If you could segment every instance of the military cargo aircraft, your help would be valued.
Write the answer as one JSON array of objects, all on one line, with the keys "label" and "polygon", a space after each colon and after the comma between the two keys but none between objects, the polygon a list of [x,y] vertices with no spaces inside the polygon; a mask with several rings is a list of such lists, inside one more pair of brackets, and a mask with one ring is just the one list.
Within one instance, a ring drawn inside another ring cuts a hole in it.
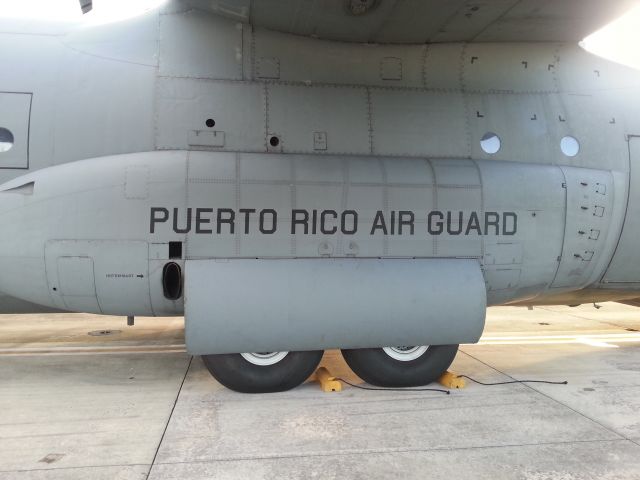
[{"label": "military cargo aircraft", "polygon": [[[134,18],[104,25],[0,19],[0,270],[1,312],[60,311],[133,316],[185,316],[187,351],[201,356],[212,375],[229,388],[244,392],[283,391],[302,383],[316,368],[325,349],[341,348],[348,365],[365,381],[387,388],[429,384],[449,367],[460,344],[479,341],[488,305],[576,304],[609,300],[633,302],[640,294],[640,76],[637,71],[587,53],[577,42],[635,5],[633,1],[567,0],[174,0]],[[81,8],[89,13],[93,2],[81,0]]]}]

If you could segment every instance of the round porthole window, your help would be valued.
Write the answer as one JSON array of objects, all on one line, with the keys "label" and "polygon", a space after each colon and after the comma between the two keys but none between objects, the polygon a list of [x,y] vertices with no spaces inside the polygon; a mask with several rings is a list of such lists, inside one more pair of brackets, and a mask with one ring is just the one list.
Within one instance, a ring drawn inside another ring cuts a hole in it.
[{"label": "round porthole window", "polygon": [[0,154],[9,151],[13,146],[14,142],[14,138],[12,133],[8,129],[0,127]]},{"label": "round porthole window", "polygon": [[483,151],[488,154],[495,154],[500,150],[501,146],[501,141],[497,134],[490,132],[484,134],[480,142],[480,145]]},{"label": "round porthole window", "polygon": [[578,154],[580,147],[579,143],[577,139],[571,136],[566,136],[561,139],[560,145],[562,153],[569,157],[574,157]]}]

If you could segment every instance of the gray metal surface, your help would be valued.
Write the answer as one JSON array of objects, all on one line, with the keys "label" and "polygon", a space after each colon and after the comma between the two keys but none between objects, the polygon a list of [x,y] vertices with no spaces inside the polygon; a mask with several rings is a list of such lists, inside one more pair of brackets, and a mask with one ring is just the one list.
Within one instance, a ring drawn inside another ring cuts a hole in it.
[{"label": "gray metal surface", "polygon": [[0,92],[0,125],[11,132],[12,140],[12,145],[8,151],[3,151],[0,158],[0,168],[25,169],[29,169],[29,129],[32,98],[32,94],[28,93],[14,93]]},{"label": "gray metal surface", "polygon": [[[162,271],[167,262],[221,258],[472,258],[481,265],[489,304],[565,302],[636,297],[640,283],[627,283],[636,257],[623,238],[605,283],[601,279],[614,254],[624,222],[627,196],[635,203],[633,158],[630,171],[628,138],[640,132],[640,74],[589,54],[573,43],[508,43],[517,30],[520,39],[570,39],[626,6],[628,2],[484,2],[380,2],[369,12],[353,16],[363,3],[329,2],[322,11],[305,2],[278,0],[267,5],[222,0],[198,4],[206,11],[176,1],[126,21],[91,26],[0,20],[0,64],[13,66],[0,73],[0,100],[20,103],[1,110],[0,127],[12,130],[16,145],[0,156],[0,218],[2,222],[0,291],[11,297],[2,308],[21,310],[30,307],[123,314],[175,315],[182,312],[184,302],[163,296]],[[564,153],[560,145],[571,136],[578,150]],[[169,258],[169,242],[180,242],[179,258]],[[632,214],[628,216],[627,238],[637,235]],[[380,43],[344,42],[343,34]],[[499,148],[483,149],[483,138],[493,138]],[[357,230],[343,223],[358,216]]]},{"label": "gray metal surface", "polygon": [[[628,170],[628,149],[623,135],[640,131],[637,115],[638,72],[588,54],[574,44],[516,43],[400,45],[364,45],[305,38],[246,25],[204,12],[172,11],[168,6],[165,12],[154,11],[126,21],[90,27],[23,22],[19,27],[7,19],[0,19],[0,35],[10,46],[0,52],[0,61],[13,67],[2,72],[0,91],[33,93],[29,156],[31,169],[106,155],[169,149],[197,149],[270,152],[269,138],[276,134],[281,141],[276,151],[285,153],[350,154],[488,159],[609,169],[624,172]],[[480,150],[480,140],[486,132],[495,132],[502,140],[502,149],[492,156]],[[565,135],[574,135],[582,145],[578,157],[563,156],[558,145]],[[189,140],[200,131],[218,134],[215,141],[199,145]],[[25,172],[0,169],[0,180],[8,180]],[[324,148],[316,148],[315,134],[325,135]],[[209,117],[217,123],[210,129],[204,125]]]},{"label": "gray metal surface", "polygon": [[[240,352],[382,347],[389,345],[439,345],[477,342],[483,330],[486,305],[486,291],[479,263],[474,260],[451,259],[407,260],[398,259],[286,260],[187,260],[185,268],[185,326],[187,350],[193,354],[212,354]],[[461,298],[456,294],[462,289],[466,294]]]},{"label": "gray metal surface", "polygon": [[[169,242],[178,242],[181,252],[174,261],[237,258],[470,258],[478,260],[484,272],[489,305],[532,299],[566,290],[577,290],[597,282],[610,259],[618,237],[616,230],[624,215],[624,205],[613,207],[611,198],[619,180],[606,171],[489,161],[402,159],[324,156],[321,164],[312,156],[210,152],[155,152],[88,160],[39,171],[5,184],[0,194],[0,219],[7,225],[0,249],[18,253],[0,257],[0,289],[7,294],[51,308],[129,315],[140,314],[170,315],[182,312],[182,300],[164,299],[160,272],[169,260]],[[74,215],[59,217],[56,212],[74,204]],[[86,290],[93,277],[96,290]]]},{"label": "gray metal surface", "polygon": [[597,271],[593,274],[601,253],[607,244],[605,238],[600,236],[608,233],[612,215],[621,215],[624,206],[620,204],[616,212],[613,207],[613,199],[614,186],[610,172],[597,171],[564,167],[563,171],[567,203],[563,249],[558,271],[551,287],[556,288],[564,288],[587,283],[590,277],[600,278],[603,271]]},{"label": "gray metal surface", "polygon": [[640,269],[637,262],[640,258],[640,250],[638,246],[638,232],[640,232],[640,210],[640,137],[631,136],[629,140],[630,170],[629,187],[629,196],[626,205],[625,222],[615,254],[603,279],[604,283],[640,283]]},{"label": "gray metal surface", "polygon": [[149,294],[149,268],[148,243],[143,241],[84,240],[59,240],[46,242],[45,251],[45,260],[47,277],[50,293],[56,309],[97,313],[109,312],[116,315],[138,315],[152,312]]}]

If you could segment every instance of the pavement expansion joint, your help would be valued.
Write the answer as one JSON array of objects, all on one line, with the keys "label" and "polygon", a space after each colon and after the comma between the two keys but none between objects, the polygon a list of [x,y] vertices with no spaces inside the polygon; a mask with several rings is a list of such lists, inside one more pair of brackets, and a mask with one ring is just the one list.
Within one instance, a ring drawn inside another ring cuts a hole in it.
[{"label": "pavement expansion joint", "polygon": [[[628,437],[617,431],[615,429],[577,409],[558,399],[551,396],[527,383],[517,382],[536,393],[584,418],[585,419],[597,425],[611,434],[617,436],[617,440],[629,441],[638,445],[638,444]],[[502,375],[515,380],[512,376],[501,370],[493,366],[466,352],[462,351],[462,353],[488,367]]]},{"label": "pavement expansion joint", "polygon": [[188,363],[183,377],[177,392],[170,412],[167,419],[161,436],[155,451],[154,456],[149,467],[146,477],[148,480],[150,476],[156,463],[157,458],[168,428],[172,418],[181,393],[190,370],[193,362],[194,357],[192,355]]}]

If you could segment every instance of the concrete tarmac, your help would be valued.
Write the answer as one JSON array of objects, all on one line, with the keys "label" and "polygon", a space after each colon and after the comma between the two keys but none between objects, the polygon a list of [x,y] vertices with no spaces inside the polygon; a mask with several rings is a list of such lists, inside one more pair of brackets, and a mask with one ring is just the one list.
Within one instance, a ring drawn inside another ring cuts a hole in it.
[{"label": "concrete tarmac", "polygon": [[[384,479],[399,476],[406,478],[534,479],[640,479],[640,309],[607,302],[599,311],[592,306],[520,308],[506,307],[489,309],[486,331],[479,345],[463,345],[451,369],[486,383],[526,379],[569,381],[568,385],[516,384],[485,386],[469,382],[467,387],[447,395],[436,392],[364,391],[345,385],[341,393],[323,393],[313,381],[285,393],[262,395],[237,394],[222,387],[210,377],[200,360],[184,353],[182,319],[137,318],[135,327],[126,327],[125,319],[76,314],[0,316],[0,479],[266,479],[331,478]],[[335,375],[360,384],[334,350],[326,353],[322,363]]]}]

